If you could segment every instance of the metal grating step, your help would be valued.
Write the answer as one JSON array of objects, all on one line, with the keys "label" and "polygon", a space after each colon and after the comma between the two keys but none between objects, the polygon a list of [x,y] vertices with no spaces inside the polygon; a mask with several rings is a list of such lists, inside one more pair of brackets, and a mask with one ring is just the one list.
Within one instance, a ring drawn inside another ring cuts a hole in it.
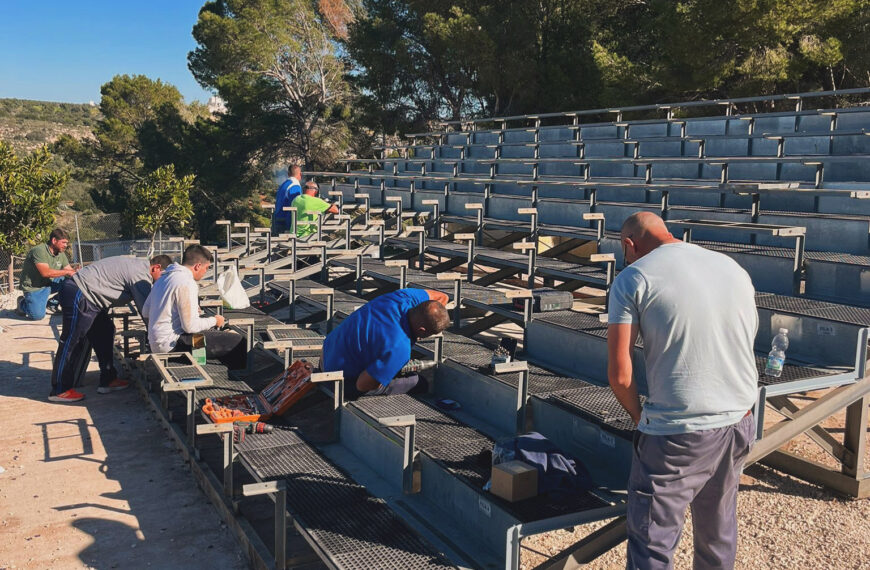
[{"label": "metal grating step", "polygon": [[313,330],[300,328],[285,328],[277,327],[275,328],[269,328],[270,334],[274,340],[296,340],[300,339],[311,340],[323,340],[323,335]]},{"label": "metal grating step", "polygon": [[[617,432],[623,437],[629,439],[635,430],[634,423],[615,397],[609,387],[593,386],[588,386],[579,389],[551,394],[547,400],[561,405],[590,420],[597,424],[606,426]],[[641,405],[645,398],[641,397]]]},{"label": "metal grating step", "polygon": [[253,449],[243,454],[243,457],[257,477],[263,480],[271,480],[283,478],[299,474],[312,474],[317,473],[326,475],[341,476],[339,472],[327,462],[314,450],[304,443],[300,443],[279,449],[270,448],[262,449]]},{"label": "metal grating step", "polygon": [[556,325],[602,338],[606,338],[608,325],[599,321],[599,315],[572,311],[555,311],[548,313],[536,314],[534,319],[544,322]]},{"label": "metal grating step", "polygon": [[[393,399],[392,408],[407,410],[422,405],[435,411],[438,415],[417,420],[415,444],[420,451],[434,460],[448,471],[474,488],[480,490],[489,478],[491,466],[487,461],[492,458],[484,453],[492,450],[494,441],[482,433],[459,422],[425,403],[405,394],[362,398],[350,404],[371,416],[371,410],[379,408],[379,400]],[[516,503],[508,503],[492,495],[486,494],[486,499],[497,503],[523,521],[527,522],[603,506],[604,502],[589,494],[572,495],[567,497],[544,495]],[[395,428],[391,430],[402,438],[403,430]]]},{"label": "metal grating step", "polygon": [[444,556],[428,544],[380,499],[370,496],[364,487],[356,483],[301,439],[295,430],[278,427],[272,434],[251,435],[238,445],[240,456],[258,478],[263,480],[282,479],[286,481],[290,511],[335,567],[367,569],[372,568],[456,568]]},{"label": "metal grating step", "polygon": [[756,305],[760,308],[785,311],[801,315],[812,316],[860,326],[870,326],[870,309],[828,302],[805,298],[764,293],[758,293],[756,297]]},{"label": "metal grating step", "polygon": [[266,449],[278,447],[285,447],[299,444],[304,442],[294,429],[290,429],[283,426],[273,426],[273,433],[259,434],[251,434],[242,441],[236,444],[236,449],[241,453],[257,449]]},{"label": "metal grating step", "polygon": [[831,376],[845,372],[841,369],[828,369],[796,365],[786,362],[780,377],[771,377],[763,374],[766,364],[766,355],[762,355],[756,354],[756,365],[759,376],[759,384],[764,386],[773,385],[813,378],[822,378],[827,376]]}]

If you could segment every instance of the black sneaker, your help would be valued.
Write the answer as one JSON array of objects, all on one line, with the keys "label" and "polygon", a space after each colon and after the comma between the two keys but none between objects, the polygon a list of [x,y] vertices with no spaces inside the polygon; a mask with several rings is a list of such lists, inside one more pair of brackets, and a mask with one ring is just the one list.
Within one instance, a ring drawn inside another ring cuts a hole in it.
[{"label": "black sneaker", "polygon": [[25,318],[27,317],[27,313],[21,308],[23,297],[19,297],[16,304],[16,308],[14,310],[15,314],[20,317]]}]

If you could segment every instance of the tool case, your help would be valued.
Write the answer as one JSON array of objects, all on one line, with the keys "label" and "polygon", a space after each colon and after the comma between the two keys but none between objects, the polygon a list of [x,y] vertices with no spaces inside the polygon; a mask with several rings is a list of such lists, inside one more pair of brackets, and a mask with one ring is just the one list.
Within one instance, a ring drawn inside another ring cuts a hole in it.
[{"label": "tool case", "polygon": [[[548,312],[562,310],[571,310],[574,300],[572,292],[563,291],[547,288],[539,288],[531,290],[533,301],[533,312]],[[524,302],[522,298],[516,298],[513,302],[515,308],[522,309]]]},{"label": "tool case", "polygon": [[271,382],[258,394],[226,396],[214,399],[207,399],[201,409],[216,423],[245,421],[249,422],[264,421],[275,415],[281,415],[315,387],[310,380],[314,369],[306,359],[299,359]]}]

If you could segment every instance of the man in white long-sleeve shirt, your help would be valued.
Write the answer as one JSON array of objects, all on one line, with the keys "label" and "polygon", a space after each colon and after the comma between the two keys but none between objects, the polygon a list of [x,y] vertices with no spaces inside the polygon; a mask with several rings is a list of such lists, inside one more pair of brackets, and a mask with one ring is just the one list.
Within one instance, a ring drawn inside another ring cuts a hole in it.
[{"label": "man in white long-sleeve shirt", "polygon": [[206,275],[213,260],[211,253],[201,245],[191,245],[184,252],[181,264],[173,263],[164,272],[153,288],[141,312],[148,323],[148,334],[151,350],[156,353],[187,352],[192,349],[192,335],[200,333],[205,335],[206,355],[209,359],[218,359],[230,369],[244,368],[246,364],[246,348],[243,336],[231,331],[209,330],[215,327],[221,328],[226,322],[223,316],[201,317],[198,299],[198,281]]}]

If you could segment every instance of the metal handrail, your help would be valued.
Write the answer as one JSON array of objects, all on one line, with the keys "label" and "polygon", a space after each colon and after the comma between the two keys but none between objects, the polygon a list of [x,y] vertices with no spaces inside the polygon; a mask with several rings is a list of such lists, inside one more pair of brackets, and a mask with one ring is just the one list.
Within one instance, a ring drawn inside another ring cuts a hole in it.
[{"label": "metal handrail", "polygon": [[620,120],[623,113],[628,112],[658,110],[666,110],[670,116],[674,109],[713,106],[728,106],[728,110],[735,105],[741,103],[768,102],[790,100],[796,101],[796,111],[801,111],[802,99],[859,94],[870,94],[870,87],[849,89],[749,97],[725,99],[718,99],[630,106],[624,107],[613,107],[562,112],[542,113],[473,119],[464,119],[449,121],[438,121],[437,125],[459,125],[460,129],[465,125],[470,125],[489,122],[502,122],[522,120],[537,120],[551,118],[578,118],[585,115],[617,114]]}]

